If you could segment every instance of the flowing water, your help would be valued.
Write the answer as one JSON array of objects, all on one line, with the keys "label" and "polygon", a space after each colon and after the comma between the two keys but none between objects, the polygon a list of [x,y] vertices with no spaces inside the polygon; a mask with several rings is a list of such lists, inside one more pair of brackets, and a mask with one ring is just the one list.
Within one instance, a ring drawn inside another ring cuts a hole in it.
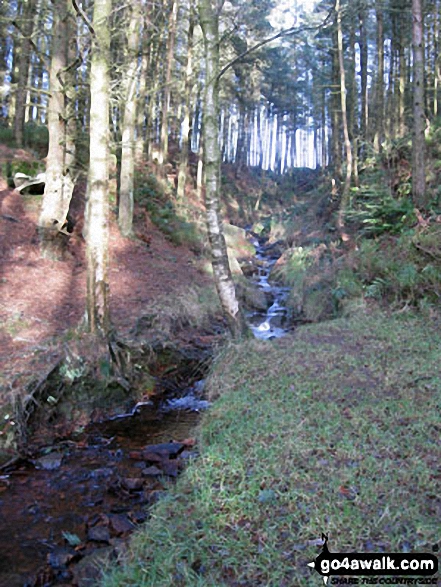
[{"label": "flowing water", "polygon": [[290,289],[285,287],[275,285],[269,283],[269,279],[271,271],[280,256],[275,245],[268,245],[254,238],[253,243],[256,249],[256,263],[258,270],[257,275],[252,278],[252,282],[265,294],[268,300],[268,308],[266,312],[258,311],[249,312],[247,316],[249,322],[252,330],[256,338],[268,340],[284,336],[287,332],[287,312],[286,303]]},{"label": "flowing water", "polygon": [[[129,414],[123,414],[111,420],[90,425],[81,437],[59,443],[0,472],[0,587],[49,587],[53,585],[81,585],[81,573],[87,573],[87,560],[92,559],[98,551],[107,551],[113,557],[129,534],[147,518],[147,507],[157,499],[184,466],[186,461],[196,454],[189,437],[193,434],[202,409],[206,409],[209,403],[200,399],[201,383],[187,390],[182,397],[165,401],[160,405],[140,404]],[[168,452],[171,441],[187,443],[178,456]]]},{"label": "flowing water", "polygon": [[[148,506],[156,501],[189,459],[196,454],[188,437],[192,436],[201,411],[210,406],[203,398],[204,381],[198,381],[171,400],[163,400],[158,406],[149,402],[136,405],[130,413],[119,415],[105,422],[90,424],[82,435],[47,448],[0,471],[0,587],[48,587],[60,585],[83,585],[85,576],[97,569],[95,554],[104,552],[114,557],[132,531],[148,517]],[[278,259],[277,248],[255,239],[257,271],[251,281],[267,296],[268,310],[250,312],[247,317],[255,336],[261,339],[282,337],[287,332],[286,301],[290,289],[269,284],[270,271]],[[181,443],[179,455],[166,452],[176,446],[171,441]]]}]

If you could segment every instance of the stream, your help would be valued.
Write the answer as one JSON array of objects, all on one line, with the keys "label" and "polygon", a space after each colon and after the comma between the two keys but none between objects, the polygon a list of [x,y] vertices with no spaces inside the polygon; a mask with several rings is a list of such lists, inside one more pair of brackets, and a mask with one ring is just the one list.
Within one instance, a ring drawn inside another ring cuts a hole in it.
[{"label": "stream", "polygon": [[[149,517],[149,508],[173,482],[189,460],[197,456],[197,447],[191,437],[200,417],[200,412],[208,408],[210,404],[203,399],[204,380],[200,380],[183,390],[175,398],[137,404],[130,413],[122,414],[104,422],[92,423],[79,436],[58,443],[0,469],[0,587],[50,587],[60,585],[87,587],[98,578],[103,559],[115,559],[125,549],[129,535]],[[257,272],[250,280],[264,292],[268,302],[268,310],[248,312],[247,318],[256,338],[271,339],[287,334],[285,304],[289,289],[269,284],[269,275],[280,253],[275,246],[255,239]]]},{"label": "stream", "polygon": [[202,383],[184,391],[183,397],[165,401],[158,406],[148,403],[139,405],[129,414],[125,414],[104,422],[91,424],[80,437],[59,443],[2,471],[0,475],[0,587],[39,587],[57,585],[89,586],[89,578],[97,577],[96,557],[115,558],[123,549],[127,538],[148,516],[148,506],[156,501],[184,467],[186,462],[197,455],[191,436],[200,417],[200,411],[208,407],[208,402],[198,399]]},{"label": "stream", "polygon": [[286,302],[291,288],[289,288],[268,283],[271,271],[280,256],[280,252],[278,249],[278,243],[271,244],[267,244],[265,240],[260,240],[254,237],[252,242],[256,249],[256,257],[257,273],[251,280],[257,288],[264,292],[269,303],[268,308],[265,312],[258,311],[248,312],[247,317],[252,330],[255,337],[260,339],[269,340],[282,337],[287,334],[287,313]]}]

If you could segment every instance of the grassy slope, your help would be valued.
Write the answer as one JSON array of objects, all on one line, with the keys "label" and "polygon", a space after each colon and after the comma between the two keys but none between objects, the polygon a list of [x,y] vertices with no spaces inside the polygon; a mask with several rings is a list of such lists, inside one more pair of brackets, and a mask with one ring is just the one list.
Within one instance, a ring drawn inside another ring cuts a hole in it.
[{"label": "grassy slope", "polygon": [[133,542],[125,566],[110,573],[103,581],[104,587],[143,586],[255,586],[287,587],[318,584],[319,578],[306,565],[320,550],[314,543],[323,531],[329,533],[331,551],[430,551],[439,539],[439,520],[441,513],[440,463],[441,459],[439,412],[441,405],[441,379],[439,365],[441,336],[438,324],[405,315],[388,317],[374,314],[301,328],[294,336],[270,343],[252,340],[225,350],[218,360],[210,382],[211,394],[220,396],[200,428],[201,457],[191,464],[178,484],[154,510],[151,519]]}]

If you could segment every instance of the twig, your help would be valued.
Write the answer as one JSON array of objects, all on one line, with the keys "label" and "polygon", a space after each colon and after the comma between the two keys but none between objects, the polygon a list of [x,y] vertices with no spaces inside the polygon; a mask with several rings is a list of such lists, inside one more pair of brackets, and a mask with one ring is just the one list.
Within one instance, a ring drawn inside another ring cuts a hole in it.
[{"label": "twig", "polygon": [[308,26],[297,28],[293,27],[281,31],[275,35],[258,43],[249,49],[248,49],[231,61],[221,70],[217,77],[218,81],[230,68],[249,54],[255,51],[264,45],[269,43],[279,38],[299,34],[308,31],[314,31],[326,26],[335,10],[335,0],[334,3],[323,22],[318,25],[312,26]]},{"label": "twig", "polygon": [[436,254],[417,243],[416,242],[412,242],[413,245],[419,250],[420,250],[425,253],[431,257],[435,260],[439,260],[440,259],[440,255],[436,255]]},{"label": "twig", "polygon": [[82,19],[93,36],[96,36],[96,34],[92,24],[87,16],[81,6],[77,4],[76,0],[72,0],[72,4],[74,8],[77,13]]}]

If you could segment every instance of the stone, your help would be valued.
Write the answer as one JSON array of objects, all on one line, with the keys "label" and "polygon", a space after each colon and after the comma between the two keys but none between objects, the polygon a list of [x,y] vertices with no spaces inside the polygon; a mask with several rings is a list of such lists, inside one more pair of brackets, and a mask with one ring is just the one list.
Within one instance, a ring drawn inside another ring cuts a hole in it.
[{"label": "stone", "polygon": [[34,465],[37,469],[49,470],[53,470],[57,469],[62,465],[63,455],[56,453],[51,453],[39,458],[32,461]]},{"label": "stone", "polygon": [[136,527],[134,523],[130,521],[126,515],[120,514],[109,515],[110,526],[117,536],[124,535],[132,532]]},{"label": "stone", "polygon": [[73,568],[74,584],[78,587],[95,587],[101,576],[101,570],[109,560],[115,556],[114,547],[102,547],[104,548],[99,548],[87,555]]},{"label": "stone", "polygon": [[183,443],[173,442],[168,443],[164,443],[153,445],[148,445],[143,449],[142,453],[144,460],[150,460],[144,455],[149,454],[154,454],[169,458],[174,458],[180,454],[184,450],[185,446]]},{"label": "stone", "polygon": [[110,533],[108,528],[104,526],[95,526],[88,529],[87,536],[87,540],[95,542],[109,542],[110,538]]},{"label": "stone", "polygon": [[160,469],[155,466],[152,466],[147,468],[142,471],[143,476],[159,476],[163,474],[163,473]]},{"label": "stone", "polygon": [[53,569],[57,570],[65,568],[72,560],[77,554],[74,549],[65,547],[55,547],[54,550],[47,555],[47,562]]},{"label": "stone", "polygon": [[125,478],[123,479],[122,480],[122,486],[126,489],[130,491],[138,491],[142,489],[144,481],[140,478]]}]

